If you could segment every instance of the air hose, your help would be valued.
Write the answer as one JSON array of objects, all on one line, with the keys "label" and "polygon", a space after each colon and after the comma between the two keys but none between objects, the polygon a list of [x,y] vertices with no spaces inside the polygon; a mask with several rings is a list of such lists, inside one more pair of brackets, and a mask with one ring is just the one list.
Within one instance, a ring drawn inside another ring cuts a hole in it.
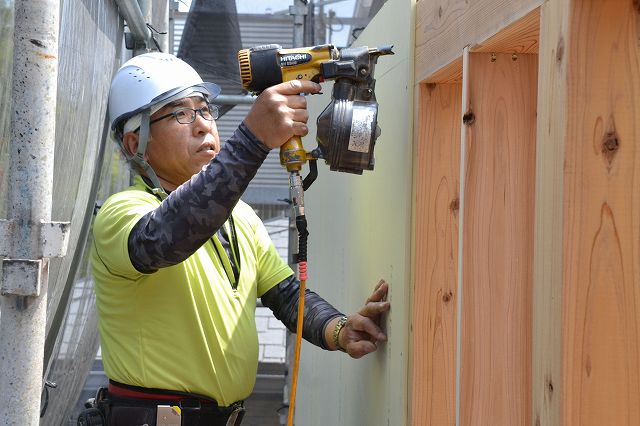
[{"label": "air hose", "polygon": [[301,178],[298,173],[294,172],[290,176],[292,199],[294,210],[296,214],[296,226],[299,238],[298,253],[295,260],[298,265],[298,271],[300,283],[296,333],[296,339],[294,355],[294,362],[292,370],[292,379],[289,400],[289,405],[287,425],[293,426],[298,377],[303,329],[304,313],[304,306],[306,289],[307,271],[307,244],[308,234],[306,217],[304,214],[304,191]]}]

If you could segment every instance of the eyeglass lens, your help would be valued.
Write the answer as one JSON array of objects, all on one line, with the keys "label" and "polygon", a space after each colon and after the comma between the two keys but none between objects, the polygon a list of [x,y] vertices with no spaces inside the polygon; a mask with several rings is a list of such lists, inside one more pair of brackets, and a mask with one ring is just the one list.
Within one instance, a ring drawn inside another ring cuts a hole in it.
[{"label": "eyeglass lens", "polygon": [[182,124],[189,124],[195,121],[196,113],[200,113],[200,114],[205,120],[212,121],[218,118],[218,110],[217,105],[209,104],[199,109],[184,108],[176,111],[175,110],[174,114],[178,122]]}]

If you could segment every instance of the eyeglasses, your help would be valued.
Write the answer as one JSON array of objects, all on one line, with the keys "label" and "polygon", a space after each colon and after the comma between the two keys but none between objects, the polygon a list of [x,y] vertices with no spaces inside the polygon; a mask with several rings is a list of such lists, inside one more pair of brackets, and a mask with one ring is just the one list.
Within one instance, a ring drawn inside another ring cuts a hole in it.
[{"label": "eyeglasses", "polygon": [[152,124],[168,117],[173,116],[181,124],[189,124],[195,121],[198,112],[206,121],[213,121],[219,117],[219,111],[217,106],[212,104],[207,104],[206,106],[196,109],[185,107],[179,108],[172,112],[152,120],[148,124]]}]

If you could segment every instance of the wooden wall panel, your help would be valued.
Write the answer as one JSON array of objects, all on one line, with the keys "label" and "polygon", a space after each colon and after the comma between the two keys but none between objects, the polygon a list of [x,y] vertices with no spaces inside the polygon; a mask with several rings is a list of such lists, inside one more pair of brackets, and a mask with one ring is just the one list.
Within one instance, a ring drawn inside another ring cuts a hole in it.
[{"label": "wooden wall panel", "polygon": [[531,391],[532,279],[537,80],[537,55],[523,54],[513,60],[511,54],[497,54],[471,53],[469,57],[468,80],[470,110],[465,112],[466,133],[462,274],[462,330],[460,400],[460,425],[527,425],[531,423]]},{"label": "wooden wall panel", "polygon": [[426,84],[420,86],[419,140],[416,168],[415,247],[415,278],[413,318],[412,386],[411,425],[455,425],[456,391],[456,320],[457,286],[459,180],[461,105],[461,83],[454,84]]},{"label": "wooden wall panel", "polygon": [[564,186],[564,258],[563,331],[564,425],[640,425],[640,86],[640,5],[635,0],[573,0],[569,18],[571,33],[567,51],[567,126]]}]

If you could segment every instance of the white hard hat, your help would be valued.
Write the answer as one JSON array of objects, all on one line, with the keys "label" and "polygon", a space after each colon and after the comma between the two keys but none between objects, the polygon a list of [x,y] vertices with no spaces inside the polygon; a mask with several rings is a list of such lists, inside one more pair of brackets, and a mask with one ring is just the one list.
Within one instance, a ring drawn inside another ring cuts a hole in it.
[{"label": "white hard hat", "polygon": [[204,82],[198,74],[190,65],[173,55],[159,52],[153,52],[137,56],[124,63],[113,78],[109,95],[109,112],[110,128],[114,131],[128,119],[144,110],[149,109],[171,98],[176,100],[183,91],[185,96],[195,92],[202,93],[210,101],[220,93],[220,87],[213,83]]}]

